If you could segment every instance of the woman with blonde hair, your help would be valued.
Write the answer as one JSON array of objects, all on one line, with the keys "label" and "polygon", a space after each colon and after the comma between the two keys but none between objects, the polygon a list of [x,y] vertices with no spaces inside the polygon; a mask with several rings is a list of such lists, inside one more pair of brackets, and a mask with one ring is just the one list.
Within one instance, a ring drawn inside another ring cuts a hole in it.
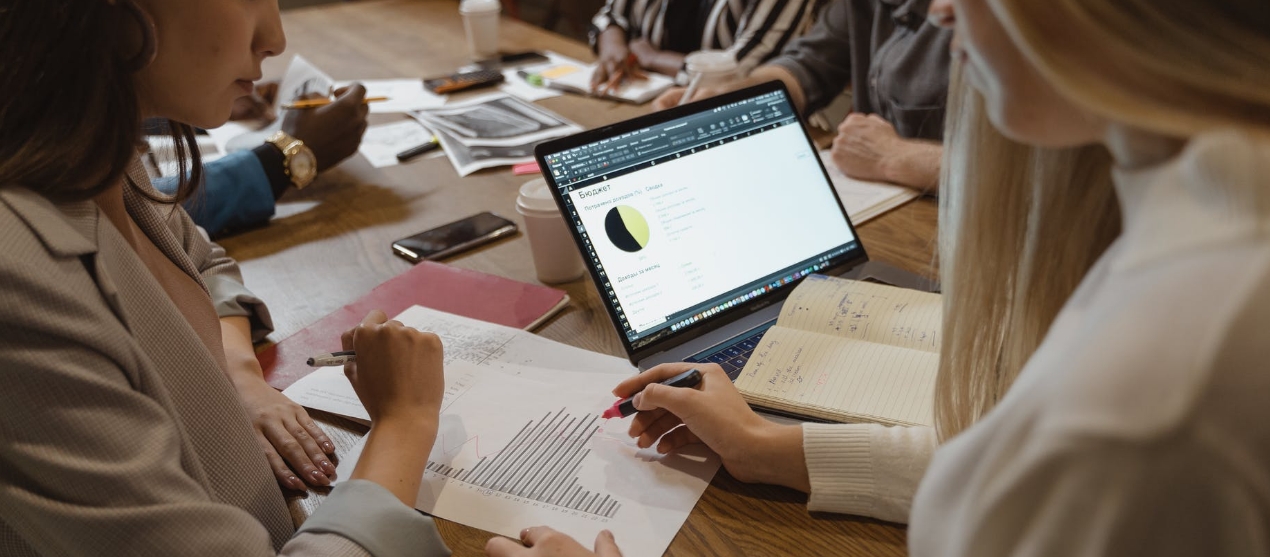
[{"label": "woman with blonde hair", "polygon": [[[740,479],[789,485],[810,492],[809,508],[893,517],[911,504],[909,542],[914,555],[1270,555],[1270,423],[1263,408],[1270,395],[1270,144],[1270,12],[1261,0],[957,0],[955,12],[932,13],[958,30],[963,86],[954,86],[941,197],[941,271],[945,301],[944,337],[936,396],[936,431],[856,425],[785,427],[768,424],[748,410],[722,373],[709,368],[698,391],[651,384],[687,366],[658,367],[618,386],[619,395],[642,391],[632,433],[664,450],[700,441],[718,450],[728,470]],[[527,542],[563,549],[542,554],[584,554],[546,527],[526,530]],[[497,539],[487,547],[496,556],[519,554]]]}]

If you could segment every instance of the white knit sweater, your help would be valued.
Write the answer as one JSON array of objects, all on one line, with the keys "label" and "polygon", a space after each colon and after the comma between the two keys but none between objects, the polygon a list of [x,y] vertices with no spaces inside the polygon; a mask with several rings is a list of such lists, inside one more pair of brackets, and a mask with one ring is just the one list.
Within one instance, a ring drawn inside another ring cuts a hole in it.
[{"label": "white knit sweater", "polygon": [[806,425],[803,438],[812,485],[811,509],[857,513],[900,521],[924,469],[926,473],[911,508],[910,549],[913,555],[1270,555],[1270,220],[1260,215],[1270,214],[1270,138],[1231,131],[1196,137],[1176,159],[1146,171],[1117,173],[1116,182],[1124,216],[1124,232],[1087,275],[1006,397],[980,422],[940,448],[932,461],[933,433],[927,429]]}]

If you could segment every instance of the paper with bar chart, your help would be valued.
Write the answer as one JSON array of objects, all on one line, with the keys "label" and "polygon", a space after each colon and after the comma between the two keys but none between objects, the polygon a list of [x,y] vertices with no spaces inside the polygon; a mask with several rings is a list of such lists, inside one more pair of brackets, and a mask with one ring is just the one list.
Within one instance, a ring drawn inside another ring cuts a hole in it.
[{"label": "paper with bar chart", "polygon": [[[524,527],[546,525],[573,536],[588,547],[601,530],[612,530],[625,557],[658,556],[666,550],[720,465],[717,456],[700,445],[665,456],[637,448],[626,434],[631,419],[603,419],[599,415],[612,404],[613,376],[510,365],[495,369],[455,361],[446,370],[447,387],[438,434],[415,506],[433,515],[514,538]],[[340,464],[339,478],[348,478],[361,447]]]}]

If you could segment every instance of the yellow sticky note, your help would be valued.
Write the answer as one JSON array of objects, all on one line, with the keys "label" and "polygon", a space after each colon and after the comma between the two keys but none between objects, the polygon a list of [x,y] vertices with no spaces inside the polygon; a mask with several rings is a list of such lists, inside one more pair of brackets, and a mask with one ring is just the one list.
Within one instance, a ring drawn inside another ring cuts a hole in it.
[{"label": "yellow sticky note", "polygon": [[556,66],[540,71],[539,74],[546,79],[558,79],[575,73],[582,70],[581,68],[574,65],[565,64]]}]

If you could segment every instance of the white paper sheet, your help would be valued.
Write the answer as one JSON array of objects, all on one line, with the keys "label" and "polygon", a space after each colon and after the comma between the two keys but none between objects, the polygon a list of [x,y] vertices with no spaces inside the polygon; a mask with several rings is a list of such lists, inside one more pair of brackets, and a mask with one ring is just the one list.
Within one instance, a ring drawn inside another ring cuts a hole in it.
[{"label": "white paper sheet", "polygon": [[281,106],[292,103],[310,94],[329,95],[333,89],[334,81],[330,76],[301,56],[296,54],[291,61],[285,74],[279,85],[278,93],[274,105],[275,110],[281,116]]},{"label": "white paper sheet", "polygon": [[[600,375],[610,390],[623,378],[638,372],[637,368],[624,359],[581,349],[546,339],[525,331],[447,313],[415,305],[393,318],[408,326],[437,334],[443,341],[445,364],[449,366],[462,362],[502,370],[507,366],[531,366]],[[319,369],[288,387],[283,394],[303,406],[360,420],[370,419],[339,367]]]},{"label": "white paper sheet", "polygon": [[829,150],[824,150],[819,152],[821,160],[829,174],[834,188],[853,224],[859,225],[920,196],[918,192],[912,189],[892,184],[859,180],[847,176],[840,171],[833,161]]},{"label": "white paper sheet", "polygon": [[446,365],[459,361],[488,366],[507,364],[548,368],[560,370],[597,373],[608,375],[607,380],[612,380],[612,373],[621,377],[638,373],[638,369],[625,359],[578,348],[544,338],[522,330],[460,316],[420,306],[412,306],[394,318],[407,326],[437,334],[444,341]]},{"label": "white paper sheet", "polygon": [[391,79],[342,81],[334,84],[335,90],[356,83],[361,83],[366,89],[366,97],[388,97],[387,101],[369,103],[369,109],[371,113],[404,113],[417,110],[442,106],[446,103],[446,97],[434,94],[423,88],[422,79]]},{"label": "white paper sheet", "polygon": [[[598,415],[612,403],[610,376],[506,365],[500,370],[459,362],[446,367],[447,390],[438,432],[415,507],[430,514],[514,538],[525,527],[547,524],[589,546],[601,530],[612,530],[625,557],[662,556],[719,467],[718,457],[700,444],[665,456],[637,448],[625,434],[631,418],[605,420]],[[338,477],[349,478],[363,447],[358,445],[340,462]]]},{"label": "white paper sheet", "polygon": [[403,121],[367,127],[358,151],[376,168],[380,168],[400,164],[395,155],[401,152],[428,142],[433,138],[432,134],[415,120],[403,120]]},{"label": "white paper sheet", "polygon": [[367,425],[370,425],[370,417],[344,374],[342,365],[317,369],[296,381],[283,391],[283,395],[302,406],[344,416]]}]

